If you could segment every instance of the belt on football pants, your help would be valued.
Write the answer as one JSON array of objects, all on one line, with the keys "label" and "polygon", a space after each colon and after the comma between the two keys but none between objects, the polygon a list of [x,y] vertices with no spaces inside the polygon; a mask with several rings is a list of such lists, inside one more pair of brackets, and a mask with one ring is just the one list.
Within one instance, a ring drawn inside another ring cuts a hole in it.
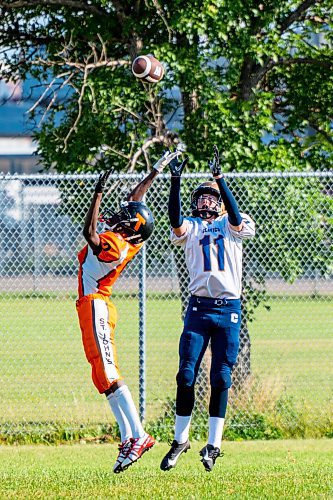
[{"label": "belt on football pants", "polygon": [[197,303],[201,303],[207,305],[214,305],[221,306],[236,305],[240,304],[240,299],[236,299],[216,298],[205,297],[193,295],[192,294],[191,299],[195,300]]}]

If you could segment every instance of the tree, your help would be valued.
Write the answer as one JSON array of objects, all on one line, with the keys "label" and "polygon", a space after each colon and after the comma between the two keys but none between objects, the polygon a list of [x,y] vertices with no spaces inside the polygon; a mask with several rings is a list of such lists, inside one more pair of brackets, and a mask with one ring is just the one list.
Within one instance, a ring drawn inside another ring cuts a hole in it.
[{"label": "tree", "polygon": [[[332,71],[333,67],[331,5],[330,0],[264,0],[243,2],[227,0],[10,0],[1,3],[0,44],[3,48],[3,78],[25,79],[31,73],[43,89],[30,113],[38,125],[35,132],[39,147],[39,153],[46,168],[53,166],[60,172],[93,171],[96,158],[103,146],[115,169],[121,171],[146,170],[165,147],[181,141],[186,144],[192,171],[203,171],[216,143],[224,154],[224,169],[228,172],[325,170],[331,166],[333,145],[332,123],[333,109],[332,92],[333,88]],[[165,64],[166,75],[160,84],[150,86],[139,82],[131,74],[131,61],[139,54],[151,52]],[[287,279],[294,279],[304,267],[299,256],[292,254],[277,269]],[[260,207],[264,207],[270,193],[252,193],[250,184],[247,191],[248,212],[257,211],[260,223]],[[302,183],[290,192],[284,191],[288,209],[297,212],[304,195]],[[271,244],[268,238],[260,243],[264,265],[277,260],[272,253],[288,251]],[[310,194],[328,201],[323,187],[317,182]],[[316,210],[315,206],[312,211],[302,210],[303,218],[298,222],[306,226]],[[251,284],[247,297],[252,296],[248,309],[259,302]],[[284,221],[291,232],[294,222],[291,216]],[[281,189],[277,182],[271,181],[270,190]],[[327,267],[321,260],[320,271],[325,274]],[[282,231],[276,230],[276,239],[282,239]],[[307,238],[306,233],[300,232],[300,238]],[[280,212],[277,206],[272,215]]]},{"label": "tree", "polygon": [[[329,15],[331,3],[327,0],[242,2],[226,1],[179,1],[139,0],[134,1],[36,0],[14,0],[1,3],[0,44],[3,48],[3,77],[24,78],[31,74],[40,82],[41,88],[37,106],[32,108],[32,114],[39,126],[36,130],[40,154],[46,167],[53,165],[61,172],[89,170],[89,165],[102,145],[106,145],[114,166],[120,170],[146,169],[152,158],[160,153],[159,143],[164,146],[183,140],[191,157],[191,169],[203,169],[215,141],[224,150],[227,170],[243,171],[260,170],[285,170],[285,159],[292,161],[293,169],[327,168],[332,155],[332,27]],[[152,51],[166,65],[166,77],[160,84],[149,86],[136,81],[129,68],[135,55]],[[280,148],[286,158],[277,163],[271,161],[271,150]],[[179,130],[169,128],[175,113],[181,116]],[[269,132],[270,142],[262,141]]]}]

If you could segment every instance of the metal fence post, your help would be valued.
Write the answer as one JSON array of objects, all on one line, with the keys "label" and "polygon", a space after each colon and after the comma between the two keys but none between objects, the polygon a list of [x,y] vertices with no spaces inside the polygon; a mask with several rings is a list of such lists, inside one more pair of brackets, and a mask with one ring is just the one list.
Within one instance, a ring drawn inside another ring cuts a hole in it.
[{"label": "metal fence post", "polygon": [[139,413],[141,421],[144,421],[145,417],[146,403],[146,361],[145,357],[146,345],[146,277],[146,247],[144,244],[140,252],[139,275]]},{"label": "metal fence post", "polygon": [[40,220],[40,209],[39,204],[35,204],[33,210],[33,214],[34,220],[33,224],[34,230],[34,248],[33,259],[34,263],[33,272],[33,281],[34,285],[33,287],[34,291],[37,291],[39,283],[38,283],[42,270],[43,263],[42,262],[42,240]]}]

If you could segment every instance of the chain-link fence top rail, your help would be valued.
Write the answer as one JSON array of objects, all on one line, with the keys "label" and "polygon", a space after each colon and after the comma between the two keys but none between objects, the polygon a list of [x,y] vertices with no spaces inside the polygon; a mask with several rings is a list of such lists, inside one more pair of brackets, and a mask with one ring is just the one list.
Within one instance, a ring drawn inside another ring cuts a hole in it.
[{"label": "chain-link fence top rail", "polygon": [[[316,426],[316,432],[332,412],[333,362],[332,337],[333,258],[332,244],[333,222],[333,173],[321,173],[277,173],[229,174],[226,179],[239,204],[240,210],[249,214],[257,224],[256,237],[244,244],[243,320],[238,364],[234,371],[234,386],[231,394],[228,418],[231,427],[241,420],[250,426],[258,413],[289,429],[301,418],[305,429]],[[82,227],[98,174],[92,175],[71,175],[5,176],[0,179],[0,246],[1,370],[0,396],[2,401],[0,419],[1,430],[60,424],[85,425],[113,421],[107,403],[96,393],[91,381],[89,366],[84,357],[75,309],[77,278],[77,251],[83,246]],[[160,420],[171,429],[178,358],[178,341],[182,326],[181,315],[187,299],[187,273],[182,253],[170,245],[167,208],[170,183],[169,175],[159,175],[147,193],[146,201],[155,216],[156,228],[145,247],[146,383],[146,420]],[[116,339],[120,369],[138,401],[138,333],[139,329],[138,292],[142,258],[140,253],[126,268],[114,287],[113,298],[119,311]],[[108,192],[103,196],[102,207],[116,208],[142,175],[111,175]],[[197,387],[198,401],[194,424],[207,409],[209,356],[203,363]],[[209,175],[187,174],[182,179],[182,202],[184,215],[190,215],[190,193],[198,183],[209,179]]]}]

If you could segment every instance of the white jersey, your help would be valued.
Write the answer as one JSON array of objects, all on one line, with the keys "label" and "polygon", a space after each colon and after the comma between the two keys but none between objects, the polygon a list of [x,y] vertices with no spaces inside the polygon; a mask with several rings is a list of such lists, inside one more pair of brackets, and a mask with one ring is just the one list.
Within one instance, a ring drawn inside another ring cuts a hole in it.
[{"label": "white jersey", "polygon": [[242,240],[252,238],[255,234],[255,222],[246,214],[241,213],[243,221],[243,227],[241,231],[235,231],[230,226],[227,215],[220,216],[210,223],[200,218],[190,217],[183,219],[188,222],[186,232],[180,238],[171,231],[171,240],[174,245],[183,246],[190,279],[189,290],[192,295],[217,298],[239,299],[241,294],[242,268]]}]

